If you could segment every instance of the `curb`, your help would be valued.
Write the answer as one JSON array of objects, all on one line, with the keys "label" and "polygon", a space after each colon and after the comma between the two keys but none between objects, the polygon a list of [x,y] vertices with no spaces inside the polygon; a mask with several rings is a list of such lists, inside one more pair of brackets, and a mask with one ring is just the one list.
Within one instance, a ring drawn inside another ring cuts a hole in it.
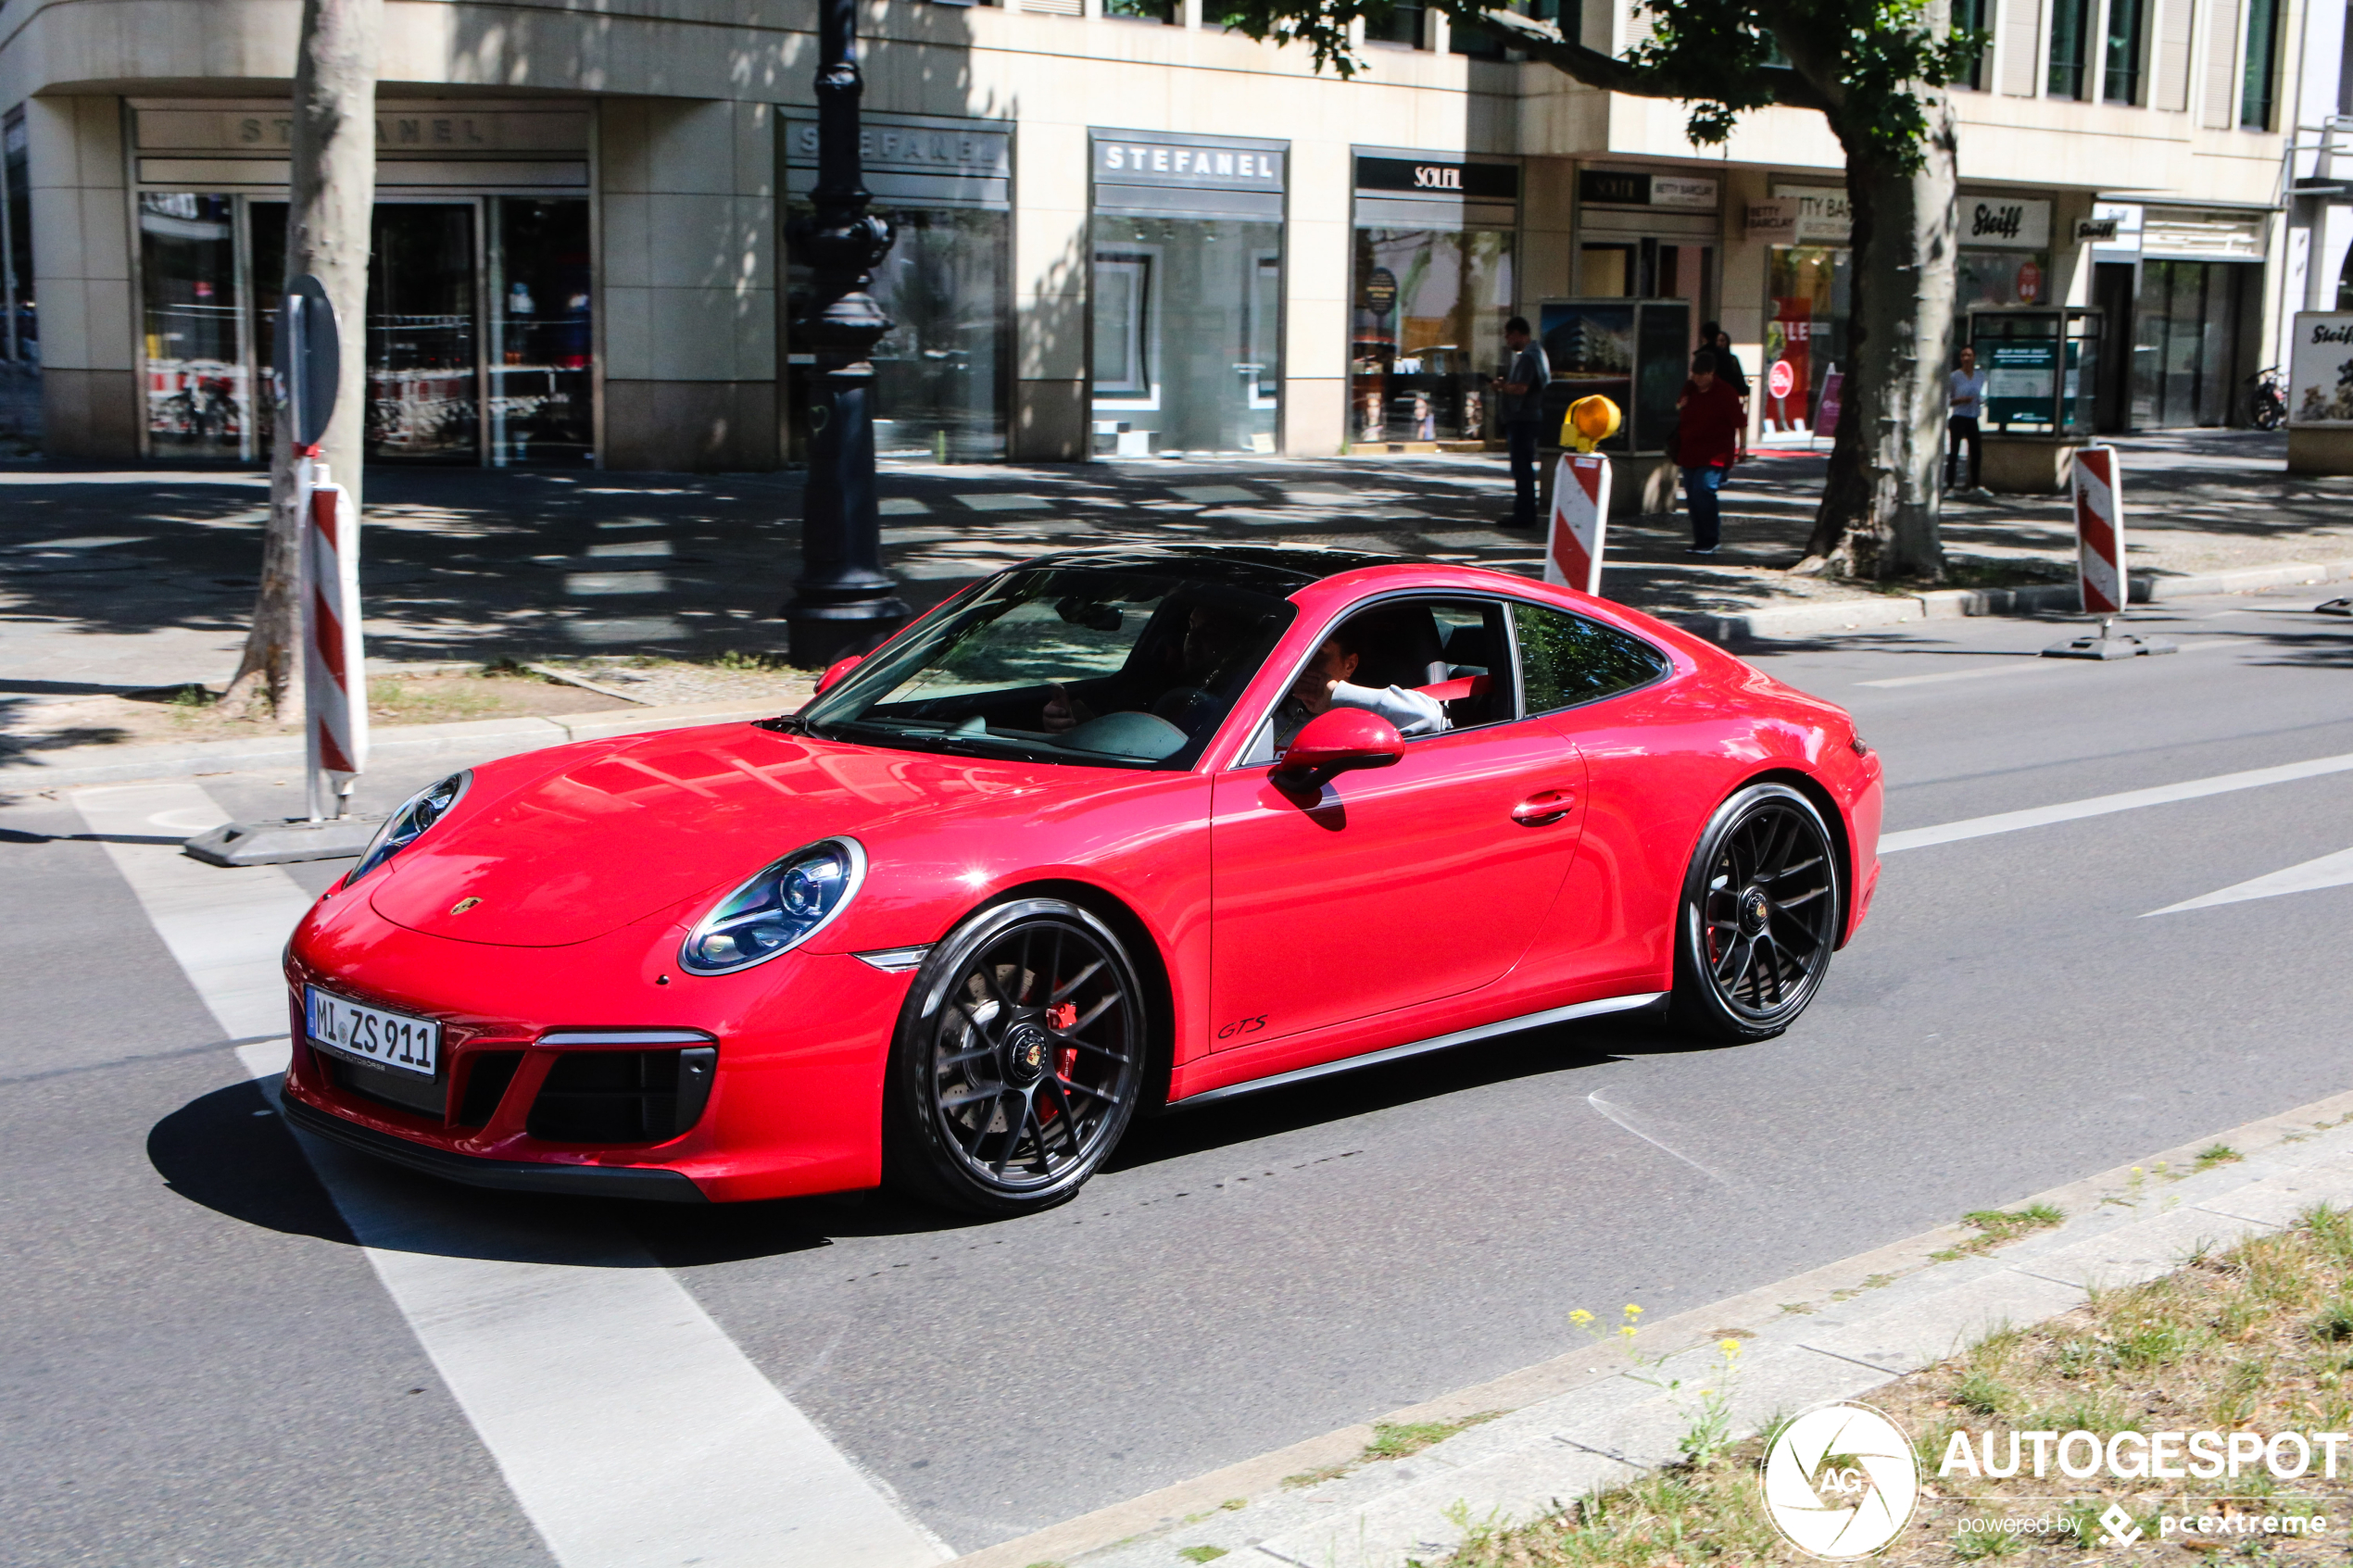
[{"label": "curb", "polygon": [[[1736,1436],[1751,1435],[1777,1413],[1862,1393],[1938,1361],[2000,1323],[2028,1326],[2078,1307],[2093,1286],[2115,1286],[2168,1273],[2195,1248],[2282,1227],[2314,1202],[2353,1198],[2353,1092],[2346,1092],[2022,1198],[2007,1209],[2046,1202],[2066,1211],[2066,1223],[1981,1254],[1936,1259],[1977,1235],[1959,1223],[1937,1228],[1647,1325],[1639,1348],[1648,1366],[1608,1341],[1386,1415],[1383,1423],[1453,1423],[1478,1412],[1508,1411],[1407,1459],[1363,1464],[1341,1477],[1295,1491],[1280,1487],[1284,1475],[1358,1460],[1373,1424],[1341,1429],[959,1558],[958,1568],[1025,1568],[1044,1561],[1082,1568],[1164,1568],[1183,1548],[1215,1547],[1239,1568],[1394,1568],[1449,1556],[1463,1537],[1458,1520],[1529,1520],[1672,1460],[1686,1417],[1650,1378],[1688,1377],[1713,1367],[1711,1343],[1730,1330],[1748,1342],[1733,1417]],[[2220,1140],[2243,1160],[2199,1172],[2196,1154]]]},{"label": "curb", "polygon": [[[1768,640],[1876,628],[1926,620],[2078,612],[2080,590],[2070,582],[2017,588],[1933,590],[1918,595],[1863,597],[1768,608],[1741,612],[1674,616],[1663,618],[1711,641]],[[2145,573],[2130,577],[2130,602],[2139,604],[2303,583],[2319,583],[2353,578],[2353,558],[2233,569],[2210,573],[2159,577]]]},{"label": "curb", "polygon": [[[427,760],[445,756],[468,760],[484,760],[572,742],[771,717],[784,709],[733,700],[566,716],[499,719],[388,728],[375,733],[369,746],[371,762]],[[272,767],[301,766],[305,759],[305,740],[299,734],[252,740],[195,741],[128,746],[87,746],[0,759],[0,792],[190,776]]]}]

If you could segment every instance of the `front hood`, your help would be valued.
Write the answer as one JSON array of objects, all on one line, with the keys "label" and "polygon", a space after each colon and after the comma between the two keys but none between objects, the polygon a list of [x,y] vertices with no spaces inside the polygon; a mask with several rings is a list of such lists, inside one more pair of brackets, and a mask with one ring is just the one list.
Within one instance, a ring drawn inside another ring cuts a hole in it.
[{"label": "front hood", "polygon": [[387,921],[432,935],[505,946],[554,947],[585,941],[707,895],[715,897],[796,847],[835,834],[858,835],[872,856],[887,853],[874,838],[900,818],[962,811],[1026,794],[1047,797],[1102,784],[1101,770],[970,759],[849,746],[770,732],[746,722],[556,748],[484,766],[457,812],[370,879],[370,905]]}]

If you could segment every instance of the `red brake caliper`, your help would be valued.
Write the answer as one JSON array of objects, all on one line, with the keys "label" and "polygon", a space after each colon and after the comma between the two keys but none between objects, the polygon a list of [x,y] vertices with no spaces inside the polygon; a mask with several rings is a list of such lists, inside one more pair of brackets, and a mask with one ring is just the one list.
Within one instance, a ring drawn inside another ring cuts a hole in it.
[{"label": "red brake caliper", "polygon": [[[1074,1002],[1066,1001],[1050,1008],[1046,1013],[1046,1021],[1056,1032],[1066,1031],[1075,1025],[1079,1011]],[[1069,1080],[1075,1073],[1077,1054],[1076,1047],[1066,1047],[1060,1052],[1056,1070],[1058,1077]]]}]

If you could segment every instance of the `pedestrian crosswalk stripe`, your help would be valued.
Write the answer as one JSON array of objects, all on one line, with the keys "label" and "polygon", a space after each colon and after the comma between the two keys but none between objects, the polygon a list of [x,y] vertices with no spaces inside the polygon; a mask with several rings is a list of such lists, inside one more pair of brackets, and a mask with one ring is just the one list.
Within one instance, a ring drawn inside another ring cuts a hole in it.
[{"label": "pedestrian crosswalk stripe", "polygon": [[[296,1134],[343,1218],[562,1568],[919,1568],[955,1555],[845,1455],[758,1370],[680,1283],[618,1228],[588,1239],[528,1233],[503,1221],[497,1202],[439,1201],[407,1174]],[[198,784],[180,783],[82,789],[73,800],[189,979],[230,1036],[275,1035],[238,1052],[268,1092],[286,1063],[288,1008],[279,953],[310,899],[280,868],[208,868],[152,839],[159,824],[187,834],[227,819]]]}]

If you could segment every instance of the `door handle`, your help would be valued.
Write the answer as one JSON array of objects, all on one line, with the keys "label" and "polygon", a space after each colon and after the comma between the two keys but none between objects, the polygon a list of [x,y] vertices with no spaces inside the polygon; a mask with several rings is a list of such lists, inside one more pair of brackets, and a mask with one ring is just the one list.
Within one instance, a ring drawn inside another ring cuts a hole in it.
[{"label": "door handle", "polygon": [[1511,814],[1514,821],[1526,826],[1541,826],[1559,822],[1570,814],[1574,808],[1575,800],[1572,793],[1565,790],[1547,790],[1533,796],[1513,808]]}]

